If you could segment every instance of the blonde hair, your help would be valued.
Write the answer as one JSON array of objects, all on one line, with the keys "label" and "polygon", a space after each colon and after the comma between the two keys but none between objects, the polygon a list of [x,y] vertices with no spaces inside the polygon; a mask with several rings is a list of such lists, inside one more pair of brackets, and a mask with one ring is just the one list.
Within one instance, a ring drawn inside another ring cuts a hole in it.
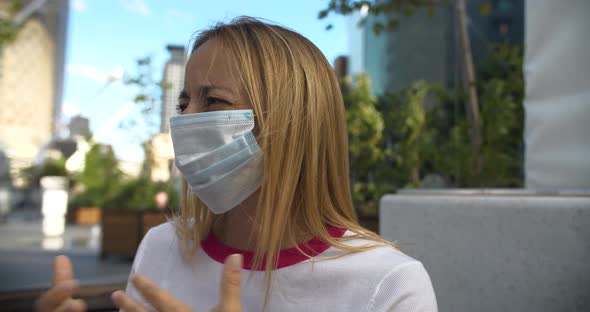
[{"label": "blonde hair", "polygon": [[[254,266],[266,270],[266,299],[270,289],[271,273],[281,246],[285,243],[296,245],[301,242],[284,242],[285,237],[300,237],[301,233],[320,238],[327,243],[348,253],[358,252],[373,248],[374,244],[363,246],[349,246],[341,241],[361,237],[377,243],[392,244],[358,224],[352,203],[349,178],[348,141],[345,109],[338,80],[328,61],[313,43],[298,33],[283,27],[266,23],[249,17],[241,17],[228,24],[219,24],[197,35],[192,52],[214,37],[219,48],[227,52],[239,73],[239,79],[256,116],[257,140],[264,154],[264,175],[255,220],[259,226],[254,234],[256,243]],[[174,220],[179,238],[184,242],[189,254],[194,254],[199,247],[199,243],[209,233],[216,218],[187,187],[184,180],[180,213]],[[355,236],[338,239],[328,234],[327,227],[339,227],[352,231]]]}]

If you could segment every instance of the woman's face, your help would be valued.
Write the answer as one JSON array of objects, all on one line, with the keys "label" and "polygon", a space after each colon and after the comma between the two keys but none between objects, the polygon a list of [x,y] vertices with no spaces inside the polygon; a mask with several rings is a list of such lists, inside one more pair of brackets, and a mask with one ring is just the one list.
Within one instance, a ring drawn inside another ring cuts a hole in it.
[{"label": "woman's face", "polygon": [[179,97],[179,101],[178,110],[180,114],[185,114],[225,110],[252,109],[252,107],[244,97],[236,68],[231,68],[229,60],[230,55],[223,50],[217,43],[216,39],[209,39],[191,54],[186,66],[184,88]]}]

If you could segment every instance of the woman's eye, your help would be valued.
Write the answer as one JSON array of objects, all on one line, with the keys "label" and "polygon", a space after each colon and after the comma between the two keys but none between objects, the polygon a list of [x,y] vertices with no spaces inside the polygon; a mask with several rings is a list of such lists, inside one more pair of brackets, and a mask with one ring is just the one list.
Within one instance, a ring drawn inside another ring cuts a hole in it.
[{"label": "woman's eye", "polygon": [[208,106],[211,105],[219,104],[226,105],[231,105],[230,103],[220,98],[214,97],[207,97],[206,99],[206,103]]},{"label": "woman's eye", "polygon": [[180,103],[176,105],[176,110],[178,114],[179,112],[179,114],[185,111],[188,106],[188,104],[186,103]]}]

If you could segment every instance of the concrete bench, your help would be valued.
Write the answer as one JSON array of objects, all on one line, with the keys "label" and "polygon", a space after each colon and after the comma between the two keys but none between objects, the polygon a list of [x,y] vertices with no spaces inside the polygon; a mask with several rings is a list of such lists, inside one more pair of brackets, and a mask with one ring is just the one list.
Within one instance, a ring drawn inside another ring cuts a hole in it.
[{"label": "concrete bench", "polygon": [[403,191],[394,195],[385,195],[380,201],[380,234],[386,239],[399,242],[403,251],[423,262],[431,277],[437,296],[440,312],[555,311],[590,311],[590,194],[586,192],[573,192],[562,194],[537,194],[527,191]]}]

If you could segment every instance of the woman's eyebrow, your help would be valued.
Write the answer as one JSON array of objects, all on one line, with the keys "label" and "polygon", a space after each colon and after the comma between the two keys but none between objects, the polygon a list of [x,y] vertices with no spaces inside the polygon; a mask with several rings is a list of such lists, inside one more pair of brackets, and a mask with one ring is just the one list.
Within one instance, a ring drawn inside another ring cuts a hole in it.
[{"label": "woman's eyebrow", "polygon": [[178,98],[181,99],[190,99],[189,95],[188,94],[185,90],[182,90],[180,93]]},{"label": "woman's eyebrow", "polygon": [[213,85],[203,85],[198,87],[201,93],[205,94],[211,91],[216,90],[222,91],[230,94],[234,94],[234,90],[233,90],[230,88],[220,85],[215,85],[211,84]]},{"label": "woman's eyebrow", "polygon": [[190,94],[192,94],[198,97],[206,96],[213,91],[217,91],[221,92],[226,96],[233,98],[238,98],[240,95],[235,88],[231,88],[228,86],[221,84],[217,84],[210,82],[205,82],[201,84],[188,84],[179,94],[179,99],[190,99],[191,95],[190,97],[188,90],[190,90]]},{"label": "woman's eyebrow", "polygon": [[194,90],[199,97],[208,96],[213,91],[217,91],[219,95],[229,99],[236,102],[239,98],[239,94],[232,89],[222,85],[208,84],[206,85],[200,85],[196,86]]}]

